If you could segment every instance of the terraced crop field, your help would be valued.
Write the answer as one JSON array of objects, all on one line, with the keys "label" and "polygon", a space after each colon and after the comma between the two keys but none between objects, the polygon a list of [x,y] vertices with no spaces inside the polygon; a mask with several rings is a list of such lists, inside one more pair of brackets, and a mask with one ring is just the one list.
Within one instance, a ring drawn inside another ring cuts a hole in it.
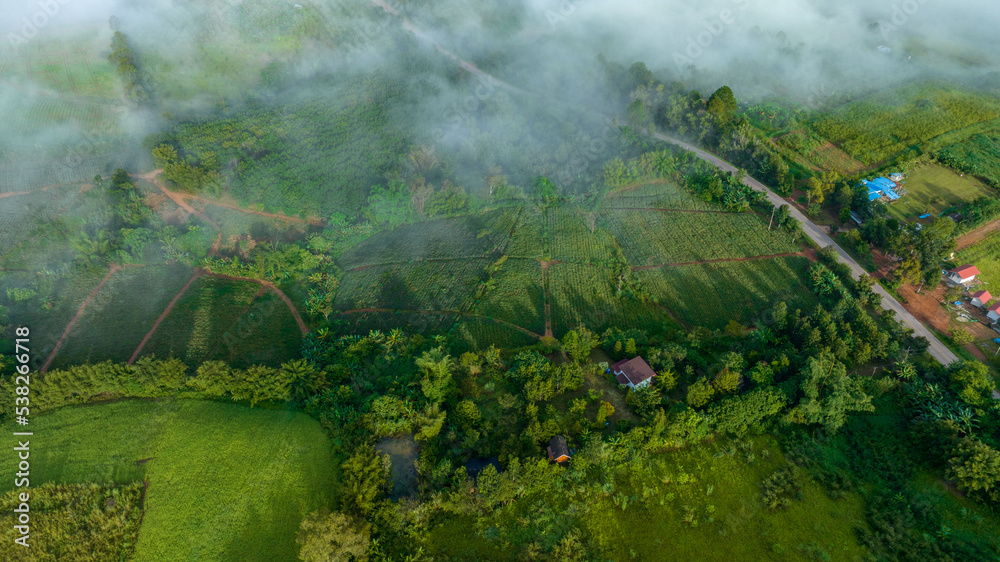
[{"label": "terraced crop field", "polygon": [[544,309],[544,298],[542,284],[542,272],[540,264],[534,260],[512,259],[507,261],[493,277],[493,285],[474,308],[474,313],[481,316],[503,320],[522,327],[539,334],[543,333],[545,328]]},{"label": "terraced crop field", "polygon": [[341,311],[369,308],[385,308],[409,311],[461,311],[469,307],[484,277],[489,260],[473,259],[438,262],[425,261],[408,264],[373,266],[348,272],[341,281],[334,307]]}]

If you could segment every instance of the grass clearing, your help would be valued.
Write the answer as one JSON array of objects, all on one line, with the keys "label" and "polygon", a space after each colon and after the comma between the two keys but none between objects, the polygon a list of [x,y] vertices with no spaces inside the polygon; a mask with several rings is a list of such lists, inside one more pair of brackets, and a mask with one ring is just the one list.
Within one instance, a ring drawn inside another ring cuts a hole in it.
[{"label": "grass clearing", "polygon": [[969,263],[974,265],[982,272],[977,278],[986,285],[983,288],[993,291],[996,287],[1000,287],[1000,233],[992,233],[981,241],[972,246],[956,252],[954,263],[959,264]]},{"label": "grass clearing", "polygon": [[[51,482],[70,484],[91,482],[124,484],[148,481],[144,516],[133,560],[294,560],[298,553],[294,535],[302,518],[310,511],[330,504],[334,476],[328,438],[319,424],[304,414],[203,401],[131,401],[67,408],[33,418],[32,484]],[[5,474],[16,473],[14,455],[7,455],[0,463]],[[4,482],[0,490],[9,491],[13,479]]]},{"label": "grass clearing", "polygon": [[994,191],[976,177],[967,174],[963,176],[939,164],[931,164],[912,171],[905,179],[906,196],[888,206],[890,215],[902,221],[910,221],[925,213],[937,216],[951,207],[972,201],[978,197],[994,197]]}]

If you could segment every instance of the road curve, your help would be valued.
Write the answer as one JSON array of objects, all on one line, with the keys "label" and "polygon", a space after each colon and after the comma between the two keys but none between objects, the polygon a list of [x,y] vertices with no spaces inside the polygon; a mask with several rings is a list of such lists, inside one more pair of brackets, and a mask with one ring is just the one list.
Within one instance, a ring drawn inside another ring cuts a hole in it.
[{"label": "road curve", "polygon": [[[928,353],[943,365],[948,365],[960,359],[920,322],[911,314],[902,307],[900,303],[879,285],[875,285],[874,291],[882,297],[882,308],[895,312],[898,319],[914,330],[915,335],[926,338],[929,343]],[[829,235],[793,206],[789,205],[791,215],[802,223],[804,233],[822,248],[832,245],[838,255],[840,261],[848,266],[856,279],[867,272],[837,244],[832,239]],[[736,172],[737,168],[724,160],[699,148],[674,138],[656,132],[655,138],[674,144],[694,153],[701,159],[726,172]],[[756,190],[763,192],[771,203],[776,206],[789,203],[757,180],[749,176],[744,176],[743,183]]]},{"label": "road curve", "polygon": [[[898,301],[890,295],[879,285],[875,285],[874,291],[882,297],[882,308],[896,312],[897,317],[907,326],[913,329],[915,335],[925,338],[929,343],[928,353],[943,365],[948,365],[958,360],[957,356],[920,322],[900,305]],[[856,279],[867,272],[821,229],[793,206],[789,205],[792,216],[801,222],[805,234],[822,248],[833,246],[837,253],[841,262],[849,266]],[[504,88],[518,93],[535,95],[531,93],[502,81],[482,71],[475,66],[442,47],[427,34],[419,30],[408,19],[403,18],[404,27],[415,35],[431,43],[441,52],[451,58],[467,70]],[[720,158],[685,142],[659,133],[653,133],[655,138],[674,144],[694,153],[701,159],[724,171],[735,172],[737,168]],[[764,193],[771,203],[777,206],[789,203],[751,176],[745,176],[742,181],[750,187]],[[393,16],[402,17],[400,13],[383,0],[371,0]]]}]

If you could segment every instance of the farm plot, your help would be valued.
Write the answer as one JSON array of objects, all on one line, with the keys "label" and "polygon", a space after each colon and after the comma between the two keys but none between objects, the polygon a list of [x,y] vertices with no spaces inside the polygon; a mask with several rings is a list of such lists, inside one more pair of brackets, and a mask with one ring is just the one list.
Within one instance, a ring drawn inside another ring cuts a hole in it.
[{"label": "farm plot", "polygon": [[732,214],[668,212],[662,211],[620,211],[606,211],[602,215],[617,238],[631,265],[636,267],[733,259],[796,252],[801,249],[788,234],[782,231],[767,231],[766,224],[758,215],[749,213]]},{"label": "farm plot", "polygon": [[702,200],[668,180],[660,180],[632,188],[628,188],[612,194],[601,205],[606,209],[631,208],[652,208],[686,210],[718,210],[719,206]]},{"label": "farm plot", "polygon": [[982,177],[995,188],[1000,189],[1000,133],[975,135],[961,143],[947,147],[939,153],[940,159],[946,164],[957,170]]},{"label": "farm plot", "polygon": [[821,168],[839,173],[843,175],[850,175],[864,168],[864,164],[853,158],[848,154],[831,143],[827,142],[814,150],[808,157],[811,162]]},{"label": "farm plot", "polygon": [[546,237],[545,218],[541,210],[534,206],[524,207],[513,233],[507,252],[511,258],[541,259],[549,254],[549,245]]},{"label": "farm plot", "polygon": [[[335,478],[330,443],[325,431],[316,421],[302,413],[203,401],[156,401],[135,400],[96,405],[64,408],[33,418],[38,448],[32,450],[32,485],[50,482],[69,484],[90,482],[126,484],[145,481],[144,513],[131,560],[209,560],[222,561],[293,560],[297,558],[296,532],[303,517],[315,509],[331,507]],[[16,473],[16,456],[9,455],[0,462],[0,469]],[[7,480],[0,491],[10,491],[14,480]],[[10,426],[2,427],[9,436]],[[15,446],[8,437],[7,446]]]},{"label": "farm plot", "polygon": [[486,318],[467,318],[455,323],[450,332],[451,341],[463,352],[469,350],[483,350],[493,345],[503,349],[514,349],[533,344],[536,340],[529,335],[513,327],[492,321]]},{"label": "farm plot", "polygon": [[224,243],[232,236],[250,235],[257,239],[269,239],[289,242],[301,238],[308,228],[307,224],[294,221],[288,221],[264,216],[190,199],[188,203],[194,208],[202,212],[219,225]]},{"label": "farm plot", "polygon": [[786,301],[791,309],[799,308],[808,309],[816,303],[802,279],[810,261],[803,257],[789,257],[739,262],[732,262],[663,268],[636,272],[643,286],[650,295],[673,312],[675,317],[689,327],[700,326],[711,328],[723,328],[731,319],[746,324],[754,320],[774,303],[781,300]]},{"label": "farm plot", "polygon": [[905,195],[899,200],[887,206],[889,214],[901,220],[912,220],[927,212],[936,216],[953,206],[969,202],[979,197],[993,197],[995,192],[972,175],[962,176],[943,166],[936,164],[930,164],[912,171],[905,180]]},{"label": "farm plot", "polygon": [[161,358],[176,357],[193,367],[205,360],[210,352],[220,346],[229,349],[224,334],[232,332],[229,343],[235,343],[238,330],[233,330],[241,316],[247,312],[260,289],[257,283],[220,279],[203,275],[193,284],[158,328],[143,350],[143,355],[154,355]]},{"label": "farm plot", "polygon": [[457,314],[426,314],[396,311],[362,311],[338,316],[340,322],[337,326],[337,332],[341,334],[353,334],[364,335],[373,330],[387,332],[393,329],[402,329],[409,333],[417,333],[429,336],[448,333],[461,316]]},{"label": "farm plot", "polygon": [[239,368],[245,368],[257,364],[276,366],[299,357],[302,333],[287,305],[273,291],[266,291],[219,336],[206,356],[206,360],[221,360]]},{"label": "farm plot", "polygon": [[167,305],[192,276],[193,271],[189,268],[179,265],[134,268],[126,268],[114,274],[88,305],[84,313],[74,327],[54,361],[53,367],[58,368],[74,363],[97,362],[105,360],[127,361]]},{"label": "farm plot", "polygon": [[422,259],[443,259],[484,257],[503,251],[507,244],[516,218],[517,207],[477,215],[435,220],[406,225],[370,238],[344,254],[339,261],[344,270],[379,264],[404,263]]},{"label": "farm plot", "polygon": [[611,270],[603,267],[569,263],[560,263],[549,267],[549,292],[551,304],[554,337],[560,338],[568,331],[582,324],[592,330],[600,331],[613,326],[623,329],[658,326],[671,321],[669,314],[647,304],[625,297],[615,297],[616,285]]},{"label": "farm plot", "polygon": [[106,270],[71,270],[67,274],[60,276],[38,275],[34,273],[0,272],[0,286],[6,289],[19,288],[33,291],[36,295],[19,302],[12,300],[5,292],[0,292],[0,302],[9,308],[11,320],[30,327],[32,331],[33,359],[38,364],[33,367],[39,370],[69,322],[92,290],[97,287],[106,274]]},{"label": "farm plot", "polygon": [[542,284],[542,271],[538,261],[513,259],[507,261],[494,276],[493,286],[481,299],[474,310],[478,316],[500,319],[540,334],[545,331],[544,310],[544,298]]},{"label": "farm plot", "polygon": [[75,216],[81,217],[96,210],[102,204],[99,193],[80,194],[80,185],[75,184],[43,191],[37,190],[27,194],[0,199],[0,255],[9,255],[18,244],[29,240],[37,242],[37,229],[49,227],[53,220],[69,211]]},{"label": "farm plot", "polygon": [[574,260],[592,262],[597,261],[606,262],[612,259],[615,240],[606,229],[598,228],[596,224],[597,219],[596,215],[591,218],[594,222],[594,231],[586,222],[587,218],[564,208],[558,207],[547,209],[547,231],[550,238],[551,258],[555,260],[567,261]]},{"label": "farm plot", "polygon": [[980,271],[979,280],[986,284],[985,288],[991,288],[1000,284],[1000,233],[993,233],[974,245],[957,252],[954,263],[967,263],[974,264]]},{"label": "farm plot", "polygon": [[933,84],[923,83],[880,93],[847,105],[819,118],[812,124],[816,131],[836,144],[850,155],[867,164],[873,164],[887,159],[911,146],[948,132],[1000,117],[1000,102],[987,96]]},{"label": "farm plot", "polygon": [[482,259],[421,263],[374,266],[349,272],[342,278],[334,306],[338,310],[345,311],[357,309],[374,308],[410,311],[462,311],[468,308],[485,276],[485,270],[491,261]]}]

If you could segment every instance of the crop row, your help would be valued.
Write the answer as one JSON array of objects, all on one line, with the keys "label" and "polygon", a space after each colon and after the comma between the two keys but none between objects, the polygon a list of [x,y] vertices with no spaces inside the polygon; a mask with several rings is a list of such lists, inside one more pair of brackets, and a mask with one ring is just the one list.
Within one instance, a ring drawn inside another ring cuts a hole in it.
[{"label": "crop row", "polygon": [[665,181],[657,181],[607,197],[602,206],[607,209],[622,208],[660,208],[684,210],[722,210],[719,205],[704,201],[674,183]]},{"label": "crop row", "polygon": [[542,285],[542,272],[539,263],[533,260],[517,260],[513,259],[506,262],[494,276],[485,294],[474,310],[478,315],[500,319],[540,334],[544,331],[544,299]]},{"label": "crop row", "polygon": [[442,262],[423,262],[369,267],[349,272],[343,276],[334,306],[339,311],[368,308],[380,308],[416,311],[458,311],[467,309],[484,279],[485,270],[490,261],[479,259]]},{"label": "crop row", "polygon": [[553,321],[553,329],[555,337],[561,337],[565,332],[582,324],[590,329],[600,331],[612,326],[623,328],[643,328],[669,321],[669,316],[655,307],[639,302],[628,296],[616,297],[617,285],[611,270],[605,267],[567,263],[552,265],[549,270],[549,291]]},{"label": "crop row", "polygon": [[753,321],[776,301],[785,300],[793,310],[797,307],[808,308],[815,303],[808,288],[803,284],[802,275],[809,264],[806,258],[793,257],[664,268],[636,272],[648,295],[671,310],[678,319],[689,326],[702,326],[721,329],[730,320],[746,323]]},{"label": "crop row", "polygon": [[747,213],[733,214],[671,212],[652,211],[605,211],[603,216],[622,247],[631,266],[646,266],[741,258],[793,252],[798,250],[791,237],[783,231],[774,230],[769,232],[759,216]]},{"label": "crop row", "polygon": [[[549,239],[552,259],[557,260],[607,261],[611,259],[615,242],[610,233],[605,229],[597,227],[597,218],[596,214],[588,218],[559,207],[547,210],[547,232]],[[593,229],[587,224],[587,220],[592,221]]]},{"label": "crop row", "polygon": [[470,350],[483,350],[493,345],[503,349],[514,349],[534,343],[534,338],[514,328],[482,318],[466,318],[454,324],[450,334],[453,343],[459,347],[461,351]]}]

